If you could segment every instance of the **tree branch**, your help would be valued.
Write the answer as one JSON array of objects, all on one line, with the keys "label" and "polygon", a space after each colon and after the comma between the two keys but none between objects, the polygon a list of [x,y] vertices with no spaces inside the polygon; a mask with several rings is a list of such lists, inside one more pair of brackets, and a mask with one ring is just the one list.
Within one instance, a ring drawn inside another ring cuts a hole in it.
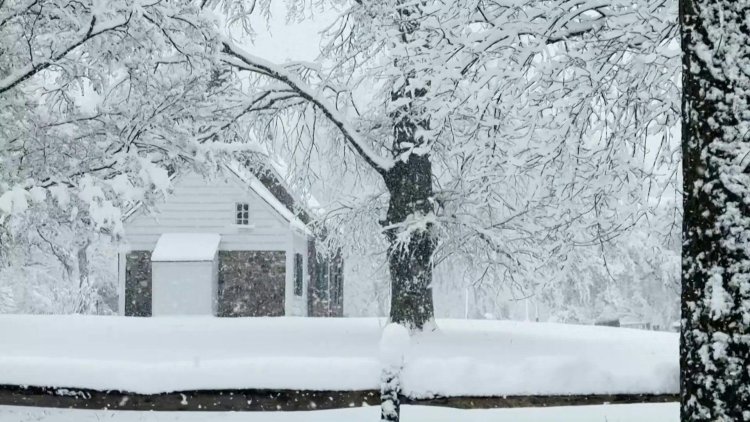
[{"label": "tree branch", "polygon": [[97,36],[124,26],[128,24],[132,14],[126,18],[115,20],[102,25],[97,25],[97,19],[94,14],[91,19],[88,29],[79,39],[57,54],[53,54],[50,58],[34,65],[28,65],[0,80],[0,94],[2,94],[35,75],[41,71],[49,67],[78,47]]},{"label": "tree branch", "polygon": [[352,127],[344,116],[323,98],[319,96],[308,86],[294,75],[282,68],[270,62],[247,53],[230,41],[225,39],[222,43],[225,56],[222,60],[226,63],[238,68],[267,76],[285,84],[293,90],[298,96],[311,103],[316,107],[336,126],[350,146],[374,169],[381,174],[385,174],[393,165],[393,161],[372,151],[356,130]]}]

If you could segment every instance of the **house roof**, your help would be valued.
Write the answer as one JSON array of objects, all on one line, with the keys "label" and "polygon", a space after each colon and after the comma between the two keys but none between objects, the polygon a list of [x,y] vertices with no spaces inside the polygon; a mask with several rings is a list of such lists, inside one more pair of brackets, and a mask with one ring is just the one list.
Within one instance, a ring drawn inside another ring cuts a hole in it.
[{"label": "house roof", "polygon": [[220,234],[212,233],[165,233],[160,236],[152,253],[151,258],[151,262],[181,262],[212,261],[216,255],[221,238]]},{"label": "house roof", "polygon": [[[285,220],[294,228],[299,230],[312,237],[312,231],[305,225],[309,218],[307,212],[303,209],[298,216],[293,211],[295,201],[292,195],[288,191],[276,169],[271,168],[273,173],[264,175],[261,173],[255,174],[248,169],[237,162],[233,161],[228,163],[223,163],[222,168],[235,177],[241,182],[247,186],[257,194]],[[144,204],[140,201],[124,213],[123,221],[126,221],[138,211]],[[179,177],[179,172],[176,172],[169,177],[173,181]]]},{"label": "house roof", "polygon": [[[289,206],[283,203],[278,194],[275,195],[258,177],[245,168],[236,163],[228,163],[223,166],[255,192],[279,214],[293,227],[302,231],[309,235],[313,234],[307,227],[304,221],[293,213]],[[293,201],[292,197],[287,193],[288,197]],[[286,192],[285,188],[281,188]],[[293,202],[289,203],[293,206]]]}]

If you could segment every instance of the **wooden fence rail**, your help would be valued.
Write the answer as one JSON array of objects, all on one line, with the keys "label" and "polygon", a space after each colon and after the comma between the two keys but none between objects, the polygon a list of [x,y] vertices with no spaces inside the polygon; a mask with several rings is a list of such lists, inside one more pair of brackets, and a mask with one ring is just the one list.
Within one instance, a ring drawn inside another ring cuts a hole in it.
[{"label": "wooden fence rail", "polygon": [[[10,405],[61,408],[125,410],[182,411],[304,411],[380,405],[380,392],[376,390],[342,391],[281,390],[257,389],[233,390],[199,390],[154,394],[141,394],[119,391],[102,391],[89,389],[6,385],[0,385],[0,405]],[[580,405],[679,402],[678,394],[629,394],[597,395],[512,396],[498,397],[438,397],[421,399],[405,396],[401,398],[402,404],[437,406],[457,408],[484,408],[539,407]]]}]

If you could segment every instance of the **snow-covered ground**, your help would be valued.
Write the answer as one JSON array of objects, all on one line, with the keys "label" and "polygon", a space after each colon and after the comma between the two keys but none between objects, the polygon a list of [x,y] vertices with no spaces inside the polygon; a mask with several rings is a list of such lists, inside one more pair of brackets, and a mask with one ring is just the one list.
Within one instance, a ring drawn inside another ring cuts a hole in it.
[{"label": "snow-covered ground", "polygon": [[[375,407],[304,412],[125,412],[55,409],[45,409],[22,407],[0,406],[0,422],[201,422],[329,422],[378,421],[379,409]],[[679,422],[679,408],[677,403],[659,404],[608,405],[598,406],[531,408],[480,410],[463,410],[418,406],[403,406],[401,420],[405,422],[602,422]]]},{"label": "snow-covered ground", "polygon": [[[146,318],[6,315],[0,317],[0,384],[73,387],[150,393],[198,389],[269,388],[329,390],[378,389],[380,369],[378,345],[385,321],[381,319],[249,318],[175,317]],[[414,337],[409,347],[403,378],[404,393],[418,397],[436,395],[495,395],[623,393],[675,393],[679,391],[678,340],[677,334],[616,328],[504,321],[438,320],[439,330]]]}]

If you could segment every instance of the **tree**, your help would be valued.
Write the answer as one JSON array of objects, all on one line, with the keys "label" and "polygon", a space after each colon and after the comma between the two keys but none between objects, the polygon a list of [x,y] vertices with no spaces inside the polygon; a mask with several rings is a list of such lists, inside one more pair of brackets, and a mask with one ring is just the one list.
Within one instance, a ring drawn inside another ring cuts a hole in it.
[{"label": "tree", "polygon": [[[647,151],[647,140],[661,135],[666,139],[677,119],[677,82],[671,69],[677,68],[676,20],[659,18],[675,3],[654,1],[596,3],[546,2],[411,2],[394,0],[354,2],[329,29],[318,66],[272,64],[227,39],[223,43],[224,61],[235,68],[253,74],[250,99],[263,95],[289,95],[253,115],[288,138],[307,157],[327,139],[340,142],[341,149],[324,148],[326,154],[354,171],[364,162],[366,184],[372,195],[359,202],[345,204],[325,217],[331,222],[362,221],[348,217],[352,214],[381,216],[382,230],[360,224],[368,230],[385,234],[391,282],[391,319],[418,331],[428,325],[434,315],[431,294],[432,268],[453,254],[465,255],[497,280],[534,277],[533,269],[546,265],[572,245],[599,245],[636,223],[644,209],[615,206],[616,201],[644,203],[643,183],[654,180],[663,160],[671,155],[670,141],[657,151]],[[357,233],[355,242],[363,241],[357,226],[331,232]],[[294,121],[294,130],[278,129],[279,121]],[[352,162],[351,152],[360,159]]]},{"label": "tree", "polygon": [[[226,146],[215,132],[231,137],[231,132],[220,129],[235,116],[220,111],[233,100],[220,90],[227,77],[217,59],[216,20],[201,13],[199,5],[188,2],[146,2],[127,0],[108,2],[104,8],[98,1],[0,1],[0,196],[0,271],[4,282],[20,286],[22,280],[29,280],[29,290],[66,291],[73,276],[82,294],[64,306],[36,308],[32,311],[80,312],[92,307],[89,292],[96,281],[112,275],[107,271],[90,274],[97,271],[97,254],[92,255],[88,242],[105,237],[118,241],[123,210],[140,201],[150,205],[170,188],[169,172],[190,165],[208,174]],[[45,262],[38,257],[42,252],[57,259]],[[69,250],[76,240],[84,239],[75,252]],[[18,304],[18,311],[31,309],[24,304]],[[53,279],[60,282],[59,289],[51,286]]]},{"label": "tree", "polygon": [[681,421],[750,421],[750,373],[747,366],[750,358],[750,177],[750,29],[747,24],[750,5],[747,1],[681,0],[680,5],[683,57],[683,118],[682,135],[684,199],[683,238],[681,357]]},{"label": "tree", "polygon": [[[332,237],[382,244],[372,239],[384,235],[391,278],[391,319],[417,331],[429,325],[434,314],[431,289],[433,267],[458,256],[471,257],[471,262],[495,280],[532,279],[537,268],[548,266],[575,245],[599,245],[636,223],[646,209],[621,203],[646,204],[643,183],[656,181],[658,170],[671,165],[669,142],[655,152],[647,150],[648,139],[667,137],[676,118],[677,85],[673,75],[675,21],[661,18],[674,2],[649,0],[607,2],[527,1],[510,4],[494,0],[429,2],[385,1],[325,2],[326,7],[342,7],[338,18],[327,31],[320,59],[315,63],[271,64],[240,46],[249,31],[247,13],[268,10],[269,2],[207,1],[179,5],[121,1],[102,11],[94,2],[4,3],[0,23],[3,75],[0,90],[2,120],[13,123],[0,129],[0,150],[3,160],[0,200],[3,222],[32,204],[35,197],[54,203],[69,195],[83,200],[74,218],[97,230],[117,235],[121,207],[133,201],[150,202],[169,186],[168,171],[188,164],[208,173],[215,159],[228,151],[283,144],[295,162],[315,163],[351,181],[349,187],[366,193],[355,198],[333,198],[339,205],[320,219]],[[290,2],[290,18],[301,18],[310,1]],[[232,26],[224,37],[218,36],[216,13]]]},{"label": "tree", "polygon": [[200,147],[200,138],[211,135],[215,123],[223,124],[218,109],[208,114],[203,106],[219,109],[212,103],[216,97],[215,33],[213,20],[200,16],[198,7],[188,4],[147,3],[123,0],[108,3],[106,8],[93,1],[76,2],[58,1],[7,1],[0,3],[0,75],[0,121],[0,223],[9,224],[13,216],[41,203],[59,204],[63,220],[82,222],[90,229],[116,235],[120,229],[121,209],[136,201],[150,201],[169,188],[168,170],[176,167],[205,162],[207,153]]},{"label": "tree", "polygon": [[12,219],[10,229],[13,234],[12,245],[1,260],[6,265],[0,266],[0,293],[0,313],[63,314],[69,313],[108,314],[117,312],[117,274],[113,264],[116,260],[117,250],[108,235],[93,232],[81,221],[70,221],[63,217],[55,204],[47,205],[37,204],[32,209]]},{"label": "tree", "polygon": [[[603,245],[637,223],[647,211],[652,185],[664,185],[660,171],[672,166],[669,136],[679,113],[674,69],[679,49],[675,41],[678,26],[670,13],[674,0],[618,0],[606,2],[465,0],[447,1],[368,0],[313,2],[340,9],[339,16],[325,34],[321,57],[314,63],[272,63],[250,53],[248,13],[268,10],[270,1],[212,0],[173,3],[118,0],[103,8],[95,1],[0,1],[0,91],[2,127],[0,131],[0,217],[4,242],[14,217],[39,201],[58,205],[71,219],[98,231],[117,235],[121,208],[135,201],[151,202],[169,187],[169,172],[186,164],[207,172],[223,152],[282,145],[293,164],[303,160],[309,181],[316,174],[310,163],[322,164],[342,184],[363,190],[352,200],[344,198],[318,222],[335,238],[369,242],[375,237],[384,237],[391,282],[391,320],[415,332],[429,327],[433,318],[432,275],[434,266],[464,257],[493,280],[531,280],[575,247]],[[288,1],[291,19],[302,18],[310,0]],[[648,147],[658,136],[664,140],[655,152]],[[67,207],[70,196],[82,203]],[[231,26],[222,37],[219,24]]]},{"label": "tree", "polygon": [[665,242],[660,234],[654,232],[659,226],[642,224],[613,240],[604,248],[575,248],[555,274],[551,272],[545,280],[555,287],[540,290],[539,294],[548,306],[554,320],[562,322],[590,324],[615,319],[630,319],[634,322],[645,323],[665,329],[679,319],[679,273],[680,261],[679,230],[674,231],[675,242]]}]

